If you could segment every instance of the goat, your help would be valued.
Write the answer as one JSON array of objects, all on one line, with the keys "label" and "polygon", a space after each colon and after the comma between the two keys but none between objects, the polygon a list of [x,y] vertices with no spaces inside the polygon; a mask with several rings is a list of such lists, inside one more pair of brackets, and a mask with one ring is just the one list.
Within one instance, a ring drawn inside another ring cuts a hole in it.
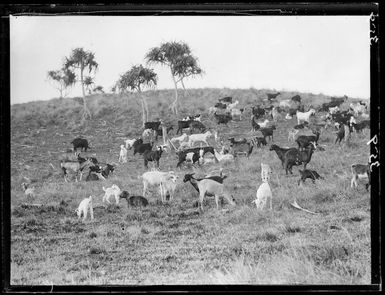
[{"label": "goat", "polygon": [[124,145],[121,145],[120,148],[121,148],[119,156],[119,158],[118,162],[126,163],[127,161],[127,150]]},{"label": "goat", "polygon": [[211,179],[206,179],[206,178],[199,180],[195,179],[192,174],[186,174],[184,177],[183,182],[185,182],[190,181],[190,182],[193,186],[198,188],[199,194],[200,209],[203,211],[203,201],[205,196],[208,195],[214,195],[216,204],[217,210],[219,209],[219,197],[222,196],[226,198],[228,202],[232,205],[235,205],[235,201],[233,197],[224,189],[224,185],[223,184]]},{"label": "goat", "polygon": [[204,124],[199,121],[198,121],[192,120],[194,121],[190,121],[189,125],[190,133],[191,135],[195,129],[198,129],[201,133],[205,132],[207,128],[206,128]]},{"label": "goat", "polygon": [[130,196],[128,192],[123,190],[119,196],[121,198],[127,199],[126,200],[129,208],[130,207],[144,207],[148,206],[149,203],[147,199],[142,196],[132,195]]},{"label": "goat", "polygon": [[227,108],[227,104],[219,102],[217,103],[213,106],[219,109],[226,109]]},{"label": "goat", "polygon": [[162,201],[169,200],[173,200],[175,193],[175,192],[177,185],[176,181],[178,177],[176,176],[170,179],[166,179],[161,182],[160,187],[160,192],[162,200]]},{"label": "goat", "polygon": [[79,137],[80,138],[76,138],[70,143],[73,144],[73,150],[76,152],[78,148],[80,148],[82,152],[83,150],[86,151],[88,150],[86,149],[90,149],[89,144],[87,140]]},{"label": "goat", "polygon": [[299,149],[306,148],[309,144],[313,143],[318,144],[319,137],[321,132],[315,131],[315,135],[302,135],[298,136],[296,140],[295,141],[297,142],[298,146]]},{"label": "goat", "polygon": [[370,128],[370,121],[368,120],[363,120],[363,121],[356,123],[352,123],[352,125],[353,129],[357,132],[360,132],[366,128]]},{"label": "goat", "polygon": [[269,137],[269,138],[272,142],[274,140],[273,137],[273,130],[277,129],[276,128],[274,125],[273,126],[264,128],[262,128],[258,129],[262,132],[264,138]]},{"label": "goat", "polygon": [[208,152],[212,153],[214,156],[214,148],[212,147],[198,147],[194,148],[191,148],[177,152],[178,158],[178,162],[176,167],[180,167],[181,164],[186,161],[186,158],[187,154],[191,153],[191,152],[195,154],[191,156],[191,158],[193,161],[193,163],[199,161],[200,155],[199,157],[200,149],[203,149],[204,153],[204,154]]},{"label": "goat", "polygon": [[62,171],[63,171],[65,182],[69,182],[67,180],[67,170],[71,170],[76,173],[75,178],[76,183],[78,181],[77,178],[77,177],[80,171],[80,181],[82,178],[83,169],[88,165],[92,164],[91,159],[88,159],[82,163],[76,162],[63,162],[63,161],[60,163]]},{"label": "goat", "polygon": [[350,107],[350,109],[354,112],[355,116],[357,116],[362,113],[364,113],[366,109],[366,106],[359,103],[355,104],[351,103],[349,107]]},{"label": "goat", "polygon": [[266,146],[267,144],[266,138],[264,137],[255,137],[250,139],[251,144],[255,146],[256,145],[258,146],[256,147],[261,147],[261,145],[262,145]]},{"label": "goat", "polygon": [[252,131],[256,131],[262,127],[256,122],[255,121],[255,115],[252,115],[251,118]]},{"label": "goat", "polygon": [[315,110],[313,109],[308,110],[310,111],[305,112],[301,112],[297,110],[296,114],[297,118],[297,121],[299,125],[302,121],[306,121],[308,122],[310,121],[310,117],[311,115],[315,115]]},{"label": "goat", "polygon": [[299,165],[303,163],[304,165],[304,169],[306,169],[306,165],[310,162],[313,152],[316,150],[316,145],[313,143],[303,150],[293,149],[287,151],[284,156],[284,167],[287,175],[289,170],[292,175],[292,167],[295,165]]},{"label": "goat", "polygon": [[291,101],[292,100],[287,99],[285,100],[283,100],[279,102],[279,106],[285,108],[290,108],[292,104]]},{"label": "goat", "polygon": [[142,155],[147,151],[151,151],[154,144],[155,143],[151,142],[149,143],[142,143],[135,146],[134,147],[134,156],[136,153],[140,153],[138,154]]},{"label": "goat", "polygon": [[159,121],[155,121],[151,122],[145,122],[144,127],[144,129],[151,129],[155,131],[159,130],[160,124],[163,122]]},{"label": "goat", "polygon": [[267,164],[261,163],[261,177],[262,181],[268,181],[270,178],[271,173],[272,175],[272,171],[269,165]]},{"label": "goat", "polygon": [[250,155],[251,154],[253,149],[253,145],[249,142],[245,142],[247,143],[240,143],[232,146],[232,153],[235,158],[237,155],[238,154],[245,154],[248,159]]},{"label": "goat", "polygon": [[216,118],[218,126],[220,124],[225,124],[227,127],[227,123],[231,121],[232,119],[232,118],[231,114],[217,114],[215,111],[214,113],[214,117]]},{"label": "goat", "polygon": [[234,156],[231,154],[224,154],[217,152],[214,148],[214,153],[215,153],[214,155],[217,161],[220,162],[229,162],[234,161]]},{"label": "goat", "polygon": [[296,95],[292,97],[291,100],[292,101],[296,102],[301,103],[301,97],[298,95]]},{"label": "goat", "polygon": [[336,137],[335,144],[336,144],[338,140],[339,143],[339,145],[344,138],[345,136],[345,130],[344,126],[346,125],[342,124],[339,126],[339,130],[336,133]]},{"label": "goat", "polygon": [[285,156],[286,152],[290,150],[296,150],[296,148],[282,148],[277,145],[273,144],[270,148],[269,150],[272,151],[274,150],[276,153],[279,159],[281,160],[282,166],[284,169]]},{"label": "goat", "polygon": [[261,210],[265,209],[267,202],[268,198],[270,201],[270,210],[272,210],[272,193],[269,185],[267,181],[267,180],[263,182],[262,183],[259,187],[256,194],[256,199],[251,202],[256,203],[257,209]]},{"label": "goat", "polygon": [[202,149],[200,149],[199,154],[199,163],[202,164],[207,164],[211,163],[218,162],[218,161],[215,156],[215,151],[214,153],[214,157],[212,158],[204,158],[204,150]]},{"label": "goat", "polygon": [[105,178],[106,178],[112,173],[113,173],[115,168],[114,165],[108,164],[106,164],[106,167],[101,171],[101,175]]},{"label": "goat", "polygon": [[265,115],[266,111],[258,106],[256,107],[253,106],[252,109],[252,113],[256,119],[259,119],[260,117]]},{"label": "goat", "polygon": [[318,179],[324,179],[323,177],[319,175],[316,171],[312,170],[304,169],[306,170],[299,170],[301,176],[299,180],[298,179],[298,184],[299,186],[301,182],[304,183],[307,178],[313,179],[312,180],[314,184],[315,182],[315,180]]},{"label": "goat", "polygon": [[223,98],[218,99],[219,102],[224,103],[232,103],[232,97],[228,96]]},{"label": "goat", "polygon": [[114,195],[117,206],[119,203],[119,195],[121,194],[121,190],[120,189],[117,185],[113,184],[112,186],[108,188],[104,188],[104,185],[102,188],[105,193],[102,200],[103,203],[106,202],[110,204],[109,198]]},{"label": "goat", "polygon": [[197,142],[203,142],[207,145],[209,145],[207,141],[208,137],[212,136],[212,133],[209,131],[204,132],[206,133],[196,134],[191,134],[189,137],[189,145],[192,146]]},{"label": "goat", "polygon": [[27,197],[35,197],[35,188],[33,187],[28,187],[28,184],[24,182],[21,185],[23,189],[24,193]]},{"label": "goat", "polygon": [[271,115],[274,121],[276,122],[280,119],[281,119],[280,109],[278,107],[274,107],[271,112]]},{"label": "goat", "polygon": [[88,198],[83,199],[80,203],[78,207],[75,211],[77,213],[78,217],[79,220],[83,214],[83,223],[86,219],[87,217],[88,209],[90,212],[91,220],[95,219],[94,218],[93,211],[93,206],[92,202],[93,196],[89,196]]},{"label": "goat", "polygon": [[371,178],[370,163],[369,163],[365,165],[363,164],[352,164],[351,167],[352,177],[351,182],[351,186],[353,189],[353,184],[356,188],[358,185],[357,181],[358,179],[359,178],[365,178],[367,177],[369,181],[365,186],[367,191],[368,191],[368,189],[371,184]]},{"label": "goat", "polygon": [[[138,178],[143,180],[143,194],[144,198],[146,196],[146,192],[149,186],[153,186],[155,185],[160,186],[162,182],[164,182],[171,179],[172,181],[176,181],[177,177],[173,171],[166,172],[156,171],[149,171],[144,173],[143,174],[143,175],[138,177]],[[161,195],[162,200],[163,202],[163,195]]]},{"label": "goat", "polygon": [[135,138],[133,139],[128,139],[124,141],[125,143],[125,148],[127,149],[131,149],[134,143],[134,142],[138,140],[139,139]]},{"label": "goat", "polygon": [[235,106],[239,104],[239,101],[237,100],[233,103],[231,103],[227,105],[227,110],[231,110],[231,109],[235,108]]},{"label": "goat", "polygon": [[336,114],[340,110],[338,106],[334,106],[336,107],[329,107],[329,113],[332,114]]},{"label": "goat", "polygon": [[258,125],[262,128],[266,128],[269,122],[270,121],[266,119],[264,122],[257,122]]},{"label": "goat", "polygon": [[144,164],[145,168],[148,168],[148,163],[149,161],[154,162],[156,162],[156,165],[159,169],[159,161],[163,152],[163,151],[162,147],[159,147],[158,145],[157,150],[153,151],[146,150],[143,154]]},{"label": "goat", "polygon": [[174,143],[178,142],[179,144],[184,141],[186,140],[184,139],[188,139],[188,135],[185,133],[184,132],[181,136],[172,138],[172,139],[169,140],[173,143]]},{"label": "goat", "polygon": [[267,98],[269,101],[273,99],[276,99],[277,96],[280,95],[280,92],[278,92],[273,94],[269,93],[266,93],[267,97]]}]

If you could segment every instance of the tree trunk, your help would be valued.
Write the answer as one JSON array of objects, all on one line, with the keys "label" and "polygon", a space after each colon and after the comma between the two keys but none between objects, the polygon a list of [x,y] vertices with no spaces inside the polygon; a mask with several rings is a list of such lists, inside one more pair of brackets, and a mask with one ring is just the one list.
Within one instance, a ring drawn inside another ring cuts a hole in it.
[{"label": "tree trunk", "polygon": [[183,80],[184,79],[181,79],[181,83],[184,90],[184,94],[187,98],[188,92],[185,87]]},{"label": "tree trunk", "polygon": [[91,114],[87,106],[85,94],[84,84],[83,77],[83,68],[80,69],[81,82],[83,98],[83,111],[82,118],[83,120],[89,118],[91,118]]},{"label": "tree trunk", "polygon": [[170,108],[177,116],[178,112],[178,96],[177,87],[177,83],[174,76],[171,71],[172,78],[174,83],[175,89],[175,99],[171,105]]},{"label": "tree trunk", "polygon": [[144,101],[142,97],[141,98],[142,113],[142,117],[143,127],[145,126],[146,119],[145,110]]},{"label": "tree trunk", "polygon": [[146,98],[143,98],[145,108],[146,112],[146,120],[148,123],[149,119],[149,113],[148,104]]}]

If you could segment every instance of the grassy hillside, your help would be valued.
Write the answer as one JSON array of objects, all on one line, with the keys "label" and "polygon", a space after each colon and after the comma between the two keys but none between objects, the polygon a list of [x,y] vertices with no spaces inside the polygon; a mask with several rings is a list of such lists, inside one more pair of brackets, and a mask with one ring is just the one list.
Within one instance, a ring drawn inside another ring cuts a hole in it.
[{"label": "grassy hillside", "polygon": [[[331,129],[321,133],[320,141],[326,151],[316,151],[308,166],[326,178],[313,184],[309,180],[302,186],[296,185],[299,177],[298,167],[293,168],[294,175],[286,176],[276,155],[269,147],[255,148],[249,160],[243,157],[223,166],[226,176],[225,185],[237,201],[237,206],[231,207],[224,200],[222,207],[230,210],[216,210],[213,198],[206,198],[204,205],[205,212],[201,215],[195,206],[198,197],[191,184],[181,182],[185,173],[193,171],[191,167],[176,169],[177,158],[174,152],[163,154],[160,163],[161,170],[175,170],[179,177],[176,198],[171,202],[162,205],[157,191],[153,189],[149,207],[142,210],[128,209],[124,199],[120,205],[101,206],[103,188],[115,184],[133,194],[142,194],[142,185],[137,177],[145,171],[142,157],[129,152],[128,163],[118,165],[113,176],[104,182],[91,182],[65,183],[59,168],[58,156],[72,146],[70,142],[77,136],[83,136],[90,141],[92,148],[87,155],[95,154],[100,162],[118,163],[119,147],[125,139],[140,135],[142,131],[140,106],[136,94],[123,97],[105,94],[86,98],[94,118],[84,123],[79,122],[82,107],[78,98],[59,99],[15,105],[11,107],[11,276],[12,284],[277,284],[370,284],[370,195],[362,184],[356,189],[350,189],[350,164],[355,163],[366,163],[369,152],[366,142],[370,139],[368,133],[355,135],[349,144],[334,145],[335,136]],[[245,114],[243,120],[230,122],[229,128],[217,126],[206,110],[221,97],[230,95],[239,100],[239,108],[257,104],[271,91],[251,89],[191,89],[181,97],[181,117],[188,114],[203,113],[202,122],[207,126],[217,129],[223,140],[234,134],[237,138],[250,137],[250,113]],[[273,194],[273,211],[258,211],[251,203],[261,182],[260,177],[260,162],[269,164],[274,172],[270,183]],[[151,121],[160,118],[176,125],[177,118],[167,109],[173,99],[173,90],[144,92],[149,102]],[[74,211],[81,200],[91,194],[97,196],[94,222],[79,222]],[[280,146],[291,146],[287,141],[288,129],[297,123],[294,119],[278,121],[273,141]],[[37,197],[25,198],[20,185],[24,176],[30,178],[37,191]],[[329,100],[328,96],[300,93],[305,105],[318,105]],[[198,176],[219,167],[218,163],[194,169]],[[302,207],[318,213],[314,215],[292,208],[290,204],[295,198]],[[297,92],[283,92],[279,99],[291,98]],[[42,207],[24,207],[23,203],[40,203]]]}]

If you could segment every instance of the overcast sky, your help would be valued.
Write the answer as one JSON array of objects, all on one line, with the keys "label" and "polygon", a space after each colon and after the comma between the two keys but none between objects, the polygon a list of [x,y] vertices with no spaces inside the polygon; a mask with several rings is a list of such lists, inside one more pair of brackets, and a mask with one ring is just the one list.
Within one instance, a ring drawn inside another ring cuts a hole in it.
[{"label": "overcast sky", "polygon": [[[47,81],[47,71],[60,69],[64,57],[69,56],[73,48],[82,47],[95,53],[95,58],[99,65],[95,80],[96,85],[101,85],[108,93],[121,74],[137,64],[145,64],[144,57],[150,48],[158,46],[163,42],[176,41],[184,41],[189,45],[205,74],[201,77],[186,80],[185,84],[187,88],[217,87],[238,88],[266,88],[279,90],[321,93],[328,95],[345,95],[362,98],[370,98],[370,63],[369,16],[138,16],[46,16],[42,17],[28,16],[14,17],[10,16],[11,64],[11,104],[37,100],[45,100],[60,96],[57,92]],[[151,66],[158,75],[158,89],[174,88],[169,70],[158,66]],[[68,96],[81,96],[81,89],[77,85]]]}]

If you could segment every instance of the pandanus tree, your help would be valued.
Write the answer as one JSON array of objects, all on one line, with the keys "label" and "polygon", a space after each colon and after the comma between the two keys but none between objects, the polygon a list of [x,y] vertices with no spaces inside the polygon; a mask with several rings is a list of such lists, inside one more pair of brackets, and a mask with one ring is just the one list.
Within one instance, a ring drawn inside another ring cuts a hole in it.
[{"label": "pandanus tree", "polygon": [[86,86],[85,82],[86,82],[84,70],[88,70],[88,74],[95,73],[98,67],[98,63],[95,60],[95,54],[89,51],[86,51],[82,48],[76,48],[72,50],[72,51],[69,57],[65,57],[64,68],[73,72],[76,70],[79,72],[83,98],[83,114],[82,119],[91,118],[91,114],[87,106],[85,90]]},{"label": "pandanus tree", "polygon": [[183,80],[186,78],[195,76],[203,73],[202,69],[199,67],[197,58],[192,55],[189,47],[186,43],[182,42],[168,42],[162,44],[158,47],[151,48],[149,52],[146,54],[145,58],[148,64],[160,64],[169,67],[173,81],[175,89],[175,99],[170,107],[172,111],[176,114],[178,114],[178,83],[181,83],[182,87],[185,89]]},{"label": "pandanus tree", "polygon": [[119,80],[116,82],[115,86],[119,91],[121,93],[126,93],[130,91],[136,91],[139,95],[141,101],[142,111],[142,116],[143,126],[148,121],[149,113],[148,104],[145,96],[143,95],[142,90],[145,88],[151,88],[157,85],[157,75],[152,69],[144,68],[141,64],[132,67],[132,68],[122,75],[121,75]]},{"label": "pandanus tree", "polygon": [[60,69],[60,70],[53,71],[55,70],[48,71],[47,76],[52,86],[58,90],[60,94],[60,98],[62,98],[68,95],[68,91],[70,87],[76,83],[76,75],[71,71],[67,69]]}]

